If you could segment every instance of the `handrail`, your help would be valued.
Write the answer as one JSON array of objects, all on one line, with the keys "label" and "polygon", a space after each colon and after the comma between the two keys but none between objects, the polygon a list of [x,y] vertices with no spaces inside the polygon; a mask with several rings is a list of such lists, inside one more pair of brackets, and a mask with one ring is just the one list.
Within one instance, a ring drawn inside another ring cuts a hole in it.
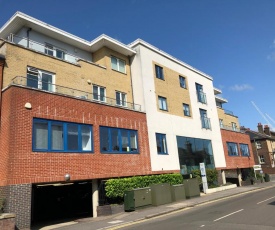
[{"label": "handrail", "polygon": [[20,76],[18,76],[13,78],[11,84],[9,85],[17,85],[25,87],[52,93],[60,94],[74,97],[83,100],[91,101],[94,102],[113,106],[132,110],[137,111],[141,111],[141,105],[132,103],[125,101],[103,96],[97,94],[84,91],[59,85],[53,84],[50,82],[40,81],[37,79]]}]

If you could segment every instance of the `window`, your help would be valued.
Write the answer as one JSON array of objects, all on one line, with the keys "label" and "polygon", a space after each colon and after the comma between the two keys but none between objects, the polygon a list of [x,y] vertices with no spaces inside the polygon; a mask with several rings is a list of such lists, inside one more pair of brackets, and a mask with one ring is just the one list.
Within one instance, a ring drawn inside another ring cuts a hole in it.
[{"label": "window", "polygon": [[101,152],[104,153],[138,153],[138,135],[136,130],[123,129],[119,128],[105,127],[100,127],[100,144]]},{"label": "window", "polygon": [[162,110],[168,111],[167,105],[167,101],[165,97],[158,96],[159,109]]},{"label": "window", "polygon": [[156,133],[156,137],[157,149],[158,154],[168,154],[166,142],[166,134],[164,134]]},{"label": "window", "polygon": [[163,68],[157,65],[155,65],[156,78],[157,77],[159,79],[164,80]]},{"label": "window", "polygon": [[256,148],[257,149],[261,149],[262,147],[260,142],[258,141],[255,142]]},{"label": "window", "polygon": [[240,149],[242,157],[243,156],[250,156],[249,149],[247,144],[240,144]]},{"label": "window", "polygon": [[260,164],[264,164],[265,162],[264,156],[262,155],[260,155],[259,158]]},{"label": "window", "polygon": [[223,123],[223,119],[219,119],[220,128],[223,128],[224,127]]},{"label": "window", "polygon": [[198,102],[200,102],[204,104],[206,104],[206,95],[203,91],[203,86],[197,83],[195,84],[196,86],[197,96]]},{"label": "window", "polygon": [[183,108],[184,116],[190,116],[190,109],[188,104],[183,104]]},{"label": "window", "polygon": [[122,60],[113,56],[111,56],[111,68],[114,70],[124,73],[126,73],[125,65],[126,65],[124,60]]},{"label": "window", "polygon": [[232,126],[232,130],[235,131],[237,130],[237,127],[236,123],[232,122],[231,124]]},{"label": "window", "polygon": [[44,71],[37,69],[33,67],[27,67],[27,86],[30,87],[44,90],[51,91],[55,91],[55,88],[53,83],[54,79],[54,74]]},{"label": "window", "polygon": [[118,92],[117,90],[116,95],[116,104],[120,106],[124,106],[127,107],[126,96],[126,94],[121,92]]},{"label": "window", "polygon": [[56,57],[60,59],[65,60],[65,52],[62,50],[53,46],[53,45],[46,43],[45,46],[45,54]]},{"label": "window", "polygon": [[211,140],[203,139],[188,137],[180,136],[176,136],[177,138],[177,145],[179,162],[182,174],[190,174],[192,170],[197,169],[199,169],[199,164],[204,161],[206,169],[207,168],[215,168],[213,153],[212,145]]},{"label": "window", "polygon": [[49,120],[39,119],[35,118],[33,121],[33,151],[63,152],[93,152],[92,126],[90,125],[80,124]]},{"label": "window", "polygon": [[179,75],[179,79],[180,87],[185,88],[186,88],[186,82],[184,77],[180,76]]},{"label": "window", "polygon": [[96,100],[104,102],[106,101],[106,92],[105,88],[100,86],[94,85],[93,86],[93,99]]},{"label": "window", "polygon": [[207,117],[207,111],[202,109],[200,109],[200,114],[201,118],[202,128],[208,129],[212,129],[211,128],[210,118]]},{"label": "window", "polygon": [[228,155],[231,156],[237,156],[239,155],[238,151],[238,147],[236,143],[228,142],[227,141]]}]

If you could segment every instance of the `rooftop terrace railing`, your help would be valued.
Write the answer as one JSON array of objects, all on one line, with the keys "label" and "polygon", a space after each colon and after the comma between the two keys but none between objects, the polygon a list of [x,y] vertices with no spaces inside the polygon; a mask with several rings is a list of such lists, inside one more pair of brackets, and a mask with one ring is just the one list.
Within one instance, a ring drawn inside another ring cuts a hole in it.
[{"label": "rooftop terrace railing", "polygon": [[136,111],[142,111],[141,109],[141,105],[132,103],[125,100],[122,100],[108,97],[76,89],[54,84],[48,81],[41,81],[37,79],[19,76],[18,76],[14,78],[13,77],[11,84],[9,85],[16,85],[24,87],[51,93],[64,95],[87,101],[103,104],[117,107]]},{"label": "rooftop terrace railing", "polygon": [[239,128],[230,126],[220,125],[221,130],[222,129],[231,131],[244,133],[244,131]]},{"label": "rooftop terrace railing", "polygon": [[55,57],[59,59],[63,60],[76,64],[80,57],[74,55],[61,48],[57,47],[53,46],[55,45],[46,44],[48,43],[43,44],[27,38],[18,36],[11,33],[8,37],[7,40],[12,43],[20,45],[26,48],[27,48],[43,53],[47,55]]}]

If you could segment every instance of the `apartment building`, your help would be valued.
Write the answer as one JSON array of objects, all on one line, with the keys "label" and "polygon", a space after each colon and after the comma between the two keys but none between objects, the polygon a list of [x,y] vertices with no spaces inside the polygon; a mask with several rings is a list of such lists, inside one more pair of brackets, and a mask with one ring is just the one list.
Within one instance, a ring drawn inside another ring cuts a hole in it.
[{"label": "apartment building", "polygon": [[265,173],[271,174],[275,175],[275,161],[274,157],[275,153],[275,132],[270,129],[269,125],[264,125],[264,126],[260,123],[258,123],[257,127],[257,131],[252,130],[248,128],[242,127],[242,129],[245,133],[249,135],[252,147],[253,154],[255,159],[255,163],[258,165],[261,165],[262,171]]},{"label": "apartment building", "polygon": [[220,89],[214,88],[214,93],[215,95],[218,114],[221,134],[224,151],[224,154],[226,162],[226,168],[224,168],[222,174],[227,182],[236,183],[241,186],[247,178],[251,168],[255,165],[253,150],[250,141],[249,135],[244,132],[241,128],[239,124],[239,120],[237,116],[233,114],[233,112],[223,108],[223,105],[228,102],[228,101],[220,96],[222,92]]},{"label": "apartment building", "polygon": [[177,59],[146,42],[139,39],[129,45],[136,53],[132,58],[131,70],[133,81],[133,92],[135,100],[146,112],[152,171],[156,172],[175,171],[181,171],[182,174],[190,174],[192,170],[199,169],[199,163],[205,162],[206,168],[214,168],[221,169],[226,167],[226,164],[220,131],[219,121],[214,93],[213,80],[210,76]]},{"label": "apartment building", "polygon": [[143,108],[134,101],[132,87],[130,64],[130,58],[137,53],[131,48],[105,35],[101,36],[90,42],[84,40],[22,13],[18,12],[0,29],[0,37],[1,121],[0,195],[6,197],[5,212],[11,212],[16,214],[16,223],[18,228],[30,228],[31,224],[39,221],[70,217],[91,216],[96,217],[99,203],[99,191],[102,180],[109,178],[151,174],[151,168],[146,116]]},{"label": "apartment building", "polygon": [[[97,216],[97,208],[101,203],[101,189],[104,180],[111,178],[177,172],[188,175],[192,170],[199,169],[199,164],[203,162],[207,168],[218,168],[220,183],[225,183],[227,178],[234,173],[239,176],[239,170],[254,164],[248,135],[238,132],[239,127],[238,118],[222,109],[222,105],[226,100],[217,96],[221,91],[214,88],[212,77],[179,60],[148,43],[139,39],[128,45],[122,43],[105,35],[100,36],[90,42],[45,23],[18,11],[0,30],[0,81],[1,85],[0,130],[1,157],[0,162],[0,195],[6,198],[5,211],[16,213],[16,223],[18,228],[30,228],[31,224],[39,221],[82,216]],[[241,154],[233,157],[229,154],[232,143],[237,143],[237,148]],[[228,124],[233,129],[227,130]]]}]

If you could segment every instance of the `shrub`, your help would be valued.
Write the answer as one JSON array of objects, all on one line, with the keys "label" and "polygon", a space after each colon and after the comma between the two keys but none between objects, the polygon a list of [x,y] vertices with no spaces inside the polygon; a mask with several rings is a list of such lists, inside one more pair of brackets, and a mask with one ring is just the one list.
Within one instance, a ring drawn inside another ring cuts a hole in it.
[{"label": "shrub", "polygon": [[[210,187],[217,186],[218,175],[218,171],[215,169],[206,169],[206,173],[208,185]],[[195,169],[197,170],[192,170],[191,173],[193,178],[197,178],[199,182],[200,185],[202,185],[201,173],[199,169]]]},{"label": "shrub", "polygon": [[183,181],[182,176],[179,174],[162,174],[160,175],[142,176],[138,176],[126,178],[110,179],[106,181],[105,188],[106,192],[106,196],[112,200],[113,199],[120,200],[124,198],[124,192],[130,190],[137,188],[142,188],[147,187],[153,184],[169,183],[172,185],[181,184]]}]

